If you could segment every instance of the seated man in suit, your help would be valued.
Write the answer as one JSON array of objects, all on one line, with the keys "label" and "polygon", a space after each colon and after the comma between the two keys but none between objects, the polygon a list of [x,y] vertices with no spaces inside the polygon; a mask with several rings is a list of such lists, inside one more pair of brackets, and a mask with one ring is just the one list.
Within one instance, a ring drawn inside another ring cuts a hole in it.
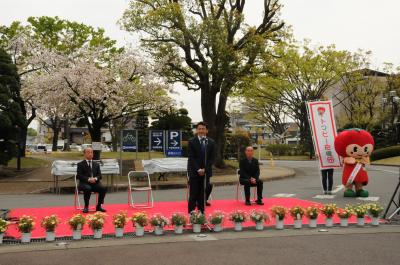
[{"label": "seated man in suit", "polygon": [[79,184],[78,189],[84,193],[84,206],[83,213],[88,213],[89,202],[92,192],[97,192],[99,197],[98,198],[98,203],[96,207],[96,211],[107,212],[102,206],[103,205],[106,192],[106,188],[102,185],[100,181],[102,177],[99,164],[93,161],[93,149],[89,147],[84,149],[84,157],[85,159],[77,164],[77,179],[79,179]]},{"label": "seated man in suit", "polygon": [[245,198],[245,205],[251,205],[250,198],[250,187],[257,186],[257,199],[256,203],[259,205],[265,205],[262,201],[263,182],[259,179],[260,174],[259,163],[257,159],[253,157],[254,153],[254,150],[252,146],[248,146],[245,150],[246,157],[240,161],[240,166],[239,164],[240,170],[239,169],[240,177],[240,184],[244,186]]}]

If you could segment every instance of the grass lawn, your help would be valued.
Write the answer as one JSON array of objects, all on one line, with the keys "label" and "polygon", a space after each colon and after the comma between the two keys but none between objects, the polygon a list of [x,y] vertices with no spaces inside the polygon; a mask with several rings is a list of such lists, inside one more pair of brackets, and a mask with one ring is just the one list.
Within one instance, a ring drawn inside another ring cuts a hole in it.
[{"label": "grass lawn", "polygon": [[[59,159],[72,160],[79,160],[83,159],[83,153],[81,152],[53,152],[53,153],[46,155],[48,156]],[[101,154],[101,158],[104,159],[119,159],[120,157],[120,153],[118,152],[102,152]],[[123,160],[127,160],[136,159],[136,152],[122,152],[122,158]],[[149,158],[148,153],[149,152],[138,152],[137,155],[138,159],[140,160]],[[164,157],[164,154],[160,152],[152,152],[151,154],[151,158],[160,158]]]},{"label": "grass lawn", "polygon": [[388,165],[399,165],[400,167],[400,156],[395,156],[397,157],[394,157],[378,160],[372,162],[373,164]]},{"label": "grass lawn", "polygon": [[[22,158],[21,159],[21,168],[24,169],[38,168],[41,167],[46,166],[49,162],[45,160],[39,158],[29,157],[24,157]],[[17,166],[17,158],[13,158],[8,164],[7,167],[10,168],[16,168]]]}]

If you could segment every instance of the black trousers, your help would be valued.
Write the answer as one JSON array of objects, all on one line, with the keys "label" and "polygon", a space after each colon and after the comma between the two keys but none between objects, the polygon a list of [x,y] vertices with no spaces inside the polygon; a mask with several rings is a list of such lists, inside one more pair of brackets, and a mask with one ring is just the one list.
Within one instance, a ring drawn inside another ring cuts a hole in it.
[{"label": "black trousers", "polygon": [[203,213],[204,213],[204,179],[206,179],[206,199],[208,200],[210,195],[212,191],[213,186],[210,182],[210,178],[208,176],[207,178],[201,177],[194,177],[189,179],[189,194],[188,209],[188,213],[190,213],[197,208],[197,209]]},{"label": "black trousers", "polygon": [[332,191],[333,183],[333,175],[334,169],[323,169],[322,171],[321,169],[322,179],[322,183],[324,191]]},{"label": "black trousers", "polygon": [[255,184],[250,183],[250,181],[240,181],[240,184],[244,186],[245,199],[246,201],[250,201],[251,192],[250,189],[252,187],[257,187],[257,200],[261,201],[263,197],[262,195],[263,193],[263,181],[259,179],[257,179]]},{"label": "black trousers", "polygon": [[101,206],[104,202],[104,200],[106,192],[106,187],[105,187],[99,182],[94,184],[84,183],[80,183],[78,189],[84,193],[84,203],[86,208],[87,206],[88,208],[91,195],[92,192],[97,192],[99,197],[98,198],[98,203],[97,207]]}]

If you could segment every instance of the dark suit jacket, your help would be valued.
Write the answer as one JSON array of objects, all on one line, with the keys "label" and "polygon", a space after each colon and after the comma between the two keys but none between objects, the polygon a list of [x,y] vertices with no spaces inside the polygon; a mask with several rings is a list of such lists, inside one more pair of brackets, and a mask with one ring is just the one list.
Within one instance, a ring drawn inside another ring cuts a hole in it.
[{"label": "dark suit jacket", "polygon": [[[80,183],[87,183],[92,184],[88,182],[88,180],[91,176],[91,170],[86,160],[83,160],[77,164],[77,179],[81,180],[80,181]],[[98,183],[99,183],[102,177],[101,174],[100,165],[96,162],[92,161],[92,167],[93,177],[97,177],[99,179],[95,182]]]},{"label": "dark suit jacket", "polygon": [[260,174],[259,163],[257,159],[256,158],[252,158],[251,162],[246,158],[245,158],[240,161],[239,168],[240,166],[239,174],[241,175],[239,180],[242,185],[247,184],[248,184],[251,177],[256,178],[254,179],[259,179]]},{"label": "dark suit jacket", "polygon": [[207,177],[212,177],[212,166],[215,160],[215,143],[213,139],[207,137],[207,141],[206,156],[207,161],[204,161],[204,157],[201,154],[201,144],[197,135],[190,139],[188,143],[188,172],[189,178],[196,178],[200,177],[197,171],[201,168],[205,168],[205,172]]}]

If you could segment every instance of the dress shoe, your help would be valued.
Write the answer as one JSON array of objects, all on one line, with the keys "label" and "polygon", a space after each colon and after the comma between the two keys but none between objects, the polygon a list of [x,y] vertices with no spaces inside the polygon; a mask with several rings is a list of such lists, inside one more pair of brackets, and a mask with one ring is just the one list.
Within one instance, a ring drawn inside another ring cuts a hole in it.
[{"label": "dress shoe", "polygon": [[88,213],[89,211],[88,207],[84,207],[83,211],[81,212],[85,213]]},{"label": "dress shoe", "polygon": [[263,205],[265,204],[261,201],[263,200],[257,200],[256,203],[258,205]]},{"label": "dress shoe", "polygon": [[207,206],[211,206],[211,202],[210,204],[208,201],[204,204]]},{"label": "dress shoe", "polygon": [[246,201],[245,204],[246,205],[251,206],[251,202],[250,201]]},{"label": "dress shoe", "polygon": [[101,212],[106,212],[106,210],[104,208],[100,207],[96,207],[96,211]]}]

